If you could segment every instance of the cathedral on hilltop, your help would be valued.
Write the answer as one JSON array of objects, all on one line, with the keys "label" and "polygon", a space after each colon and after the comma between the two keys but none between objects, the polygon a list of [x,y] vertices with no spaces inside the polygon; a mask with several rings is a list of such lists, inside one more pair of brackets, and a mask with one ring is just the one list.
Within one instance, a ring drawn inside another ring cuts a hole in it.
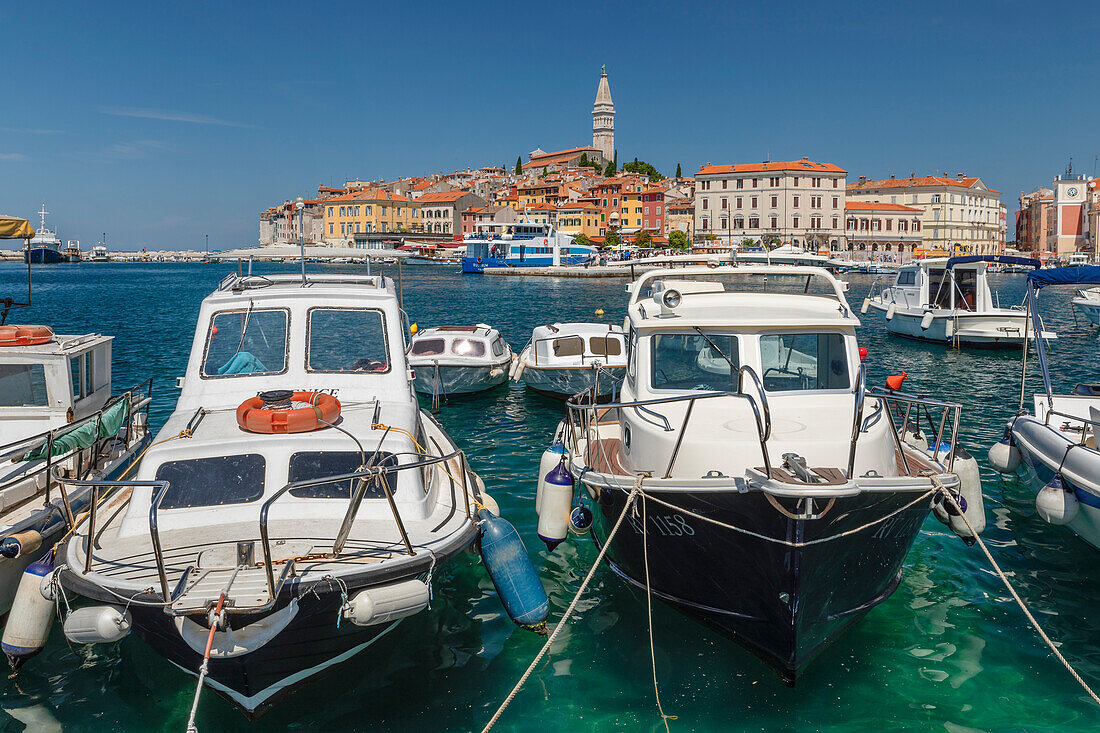
[{"label": "cathedral on hilltop", "polygon": [[601,71],[595,102],[592,109],[593,129],[591,146],[548,152],[538,148],[530,152],[528,162],[521,165],[524,173],[541,174],[577,165],[587,161],[605,165],[613,160],[615,152],[614,135],[614,121],[615,111],[605,65]]}]

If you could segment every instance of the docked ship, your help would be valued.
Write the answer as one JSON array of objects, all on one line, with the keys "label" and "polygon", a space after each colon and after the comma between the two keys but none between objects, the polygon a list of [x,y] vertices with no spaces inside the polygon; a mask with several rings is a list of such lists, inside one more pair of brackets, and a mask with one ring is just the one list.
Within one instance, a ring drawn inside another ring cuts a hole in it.
[{"label": "docked ship", "polygon": [[43,204],[40,214],[40,227],[33,238],[29,241],[24,253],[24,263],[56,263],[68,261],[67,256],[62,250],[62,242],[54,230],[47,229],[44,216],[49,213]]},{"label": "docked ship", "polygon": [[[478,230],[465,236],[463,242],[467,252],[462,261],[462,273],[480,273],[489,268],[553,266],[562,265],[581,265],[596,259],[597,251],[594,246],[577,244],[573,240],[573,236],[559,232],[551,223],[518,222],[511,224],[487,223],[478,225]],[[499,228],[503,231],[492,231]]]},{"label": "docked ship", "polygon": [[101,242],[95,245],[92,249],[90,257],[90,261],[95,262],[109,262],[109,254],[105,245]]}]

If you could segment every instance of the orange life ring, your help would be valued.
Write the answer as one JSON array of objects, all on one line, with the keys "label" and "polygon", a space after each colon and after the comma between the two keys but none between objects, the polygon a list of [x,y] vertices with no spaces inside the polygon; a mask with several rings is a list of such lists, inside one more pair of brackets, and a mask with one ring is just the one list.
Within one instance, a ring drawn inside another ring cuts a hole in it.
[{"label": "orange life ring", "polygon": [[54,337],[54,332],[47,326],[30,325],[20,326],[12,325],[10,326],[0,326],[0,346],[25,346],[40,345],[50,343]]},{"label": "orange life ring", "polygon": [[269,396],[276,393],[267,392],[248,399],[241,403],[236,412],[237,421],[240,427],[249,432],[270,434],[307,432],[321,428],[327,423],[334,423],[340,415],[340,403],[332,394],[318,392],[292,392],[287,391],[279,396],[291,395],[285,402],[306,403],[307,406],[299,408],[271,409],[272,400]]},{"label": "orange life ring", "polygon": [[476,259],[477,264],[480,265],[483,263],[483,258],[480,256],[479,255]]}]

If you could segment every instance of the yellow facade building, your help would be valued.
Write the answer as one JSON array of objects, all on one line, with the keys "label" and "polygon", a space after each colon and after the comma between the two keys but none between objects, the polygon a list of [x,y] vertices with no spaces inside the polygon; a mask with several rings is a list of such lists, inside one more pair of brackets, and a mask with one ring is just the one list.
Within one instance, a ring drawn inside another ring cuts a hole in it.
[{"label": "yellow facade building", "polygon": [[583,234],[588,237],[600,236],[600,210],[591,202],[562,204],[557,207],[557,227],[562,233],[571,234]]},{"label": "yellow facade building", "polygon": [[324,201],[324,241],[331,244],[352,245],[356,233],[420,231],[422,227],[419,202],[379,188],[362,188]]}]

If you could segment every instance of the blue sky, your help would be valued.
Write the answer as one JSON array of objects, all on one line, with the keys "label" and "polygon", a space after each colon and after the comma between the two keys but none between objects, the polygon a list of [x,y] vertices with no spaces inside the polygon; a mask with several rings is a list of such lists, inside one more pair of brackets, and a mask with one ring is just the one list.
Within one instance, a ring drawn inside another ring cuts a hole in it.
[{"label": "blue sky", "polygon": [[1077,171],[1092,175],[1100,144],[1100,51],[1100,3],[967,3],[943,3],[652,3],[406,3],[6,3],[0,10],[6,41],[0,65],[6,101],[0,115],[0,212],[31,217],[45,200],[61,236],[92,245],[104,231],[113,249],[201,248],[206,233],[213,249],[254,244],[261,209],[326,184],[513,162],[537,146],[550,150],[590,143],[591,109],[601,64],[608,68],[616,110],[616,141],[620,162],[639,156],[666,172],[694,172],[700,164],[808,157],[845,166],[850,178],[960,171],[981,176],[1014,211],[1016,197],[1062,172],[1071,155]]}]

